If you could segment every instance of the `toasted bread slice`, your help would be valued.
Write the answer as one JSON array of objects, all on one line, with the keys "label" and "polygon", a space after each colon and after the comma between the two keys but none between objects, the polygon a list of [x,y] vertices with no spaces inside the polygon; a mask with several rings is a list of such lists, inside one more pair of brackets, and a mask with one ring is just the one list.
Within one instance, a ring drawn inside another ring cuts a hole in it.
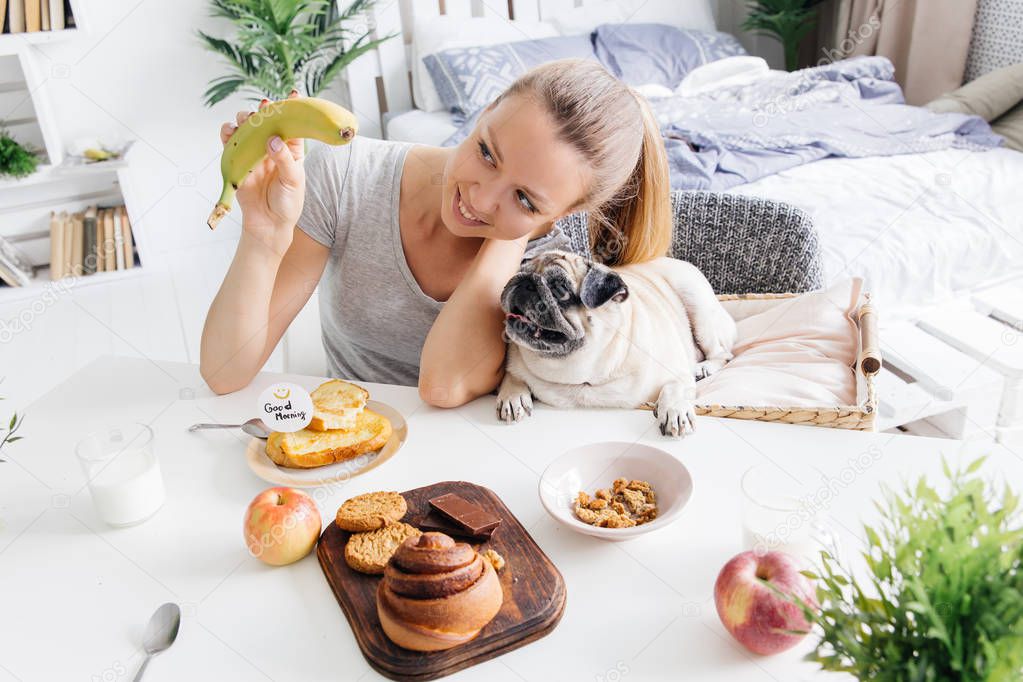
[{"label": "toasted bread slice", "polygon": [[369,392],[357,385],[338,379],[333,379],[322,384],[311,393],[314,408],[312,420],[307,428],[316,431],[325,431],[335,429],[354,429],[358,415],[364,410],[369,396]]},{"label": "toasted bread slice", "polygon": [[385,445],[392,433],[392,426],[387,418],[366,408],[357,417],[355,428],[350,430],[317,431],[305,429],[289,433],[273,432],[267,440],[266,453],[277,465],[292,468],[312,468],[352,459],[360,455],[377,450]]}]

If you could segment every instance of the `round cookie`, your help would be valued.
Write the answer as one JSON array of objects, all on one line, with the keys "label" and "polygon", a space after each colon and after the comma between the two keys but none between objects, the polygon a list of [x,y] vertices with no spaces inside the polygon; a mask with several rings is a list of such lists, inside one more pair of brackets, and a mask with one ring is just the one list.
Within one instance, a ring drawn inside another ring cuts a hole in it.
[{"label": "round cookie", "polygon": [[381,529],[353,534],[349,539],[346,545],[344,554],[346,563],[354,570],[370,574],[382,574],[386,565],[397,549],[407,538],[418,537],[422,532],[407,523],[390,523]]},{"label": "round cookie", "polygon": [[407,505],[403,497],[398,492],[373,492],[354,497],[344,502],[337,511],[336,518],[336,523],[339,528],[354,532],[370,531],[382,528],[392,522],[398,521],[407,513]]}]

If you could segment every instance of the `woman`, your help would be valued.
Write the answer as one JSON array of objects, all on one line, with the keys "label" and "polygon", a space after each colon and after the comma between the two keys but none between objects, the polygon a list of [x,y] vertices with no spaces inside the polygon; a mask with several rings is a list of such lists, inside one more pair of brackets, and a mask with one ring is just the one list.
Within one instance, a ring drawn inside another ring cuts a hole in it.
[{"label": "woman", "polygon": [[[582,209],[590,212],[590,242],[597,257],[613,265],[640,262],[666,254],[671,230],[667,160],[657,125],[642,99],[598,64],[584,59],[546,63],[522,76],[481,114],[471,135],[453,149],[358,137],[343,148],[310,142],[308,157],[303,159],[303,140],[269,139],[267,159],[241,184],[236,196],[243,213],[243,229],[235,257],[207,316],[201,343],[201,374],[212,390],[221,394],[245,387],[258,372],[321,278],[320,311],[329,375],[357,380],[417,385],[424,401],[439,407],[458,406],[495,389],[502,378],[505,349],[499,296],[528,249],[550,248],[568,240],[552,227],[555,220]],[[224,123],[220,138],[226,143],[236,126]]]}]

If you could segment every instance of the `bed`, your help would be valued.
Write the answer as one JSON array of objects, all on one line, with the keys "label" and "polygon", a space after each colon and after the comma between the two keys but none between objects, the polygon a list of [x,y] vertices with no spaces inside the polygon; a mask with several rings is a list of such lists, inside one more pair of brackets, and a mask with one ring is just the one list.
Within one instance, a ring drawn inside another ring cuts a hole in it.
[{"label": "bed", "polygon": [[829,283],[848,276],[862,276],[887,319],[916,318],[924,307],[1021,274],[1023,255],[1023,153],[1001,148],[981,152],[954,150],[876,158],[820,160],[732,188],[732,192],[769,198],[798,206],[809,212],[819,233],[824,259],[825,278]]},{"label": "bed", "polygon": [[[921,307],[1008,278],[1019,271],[1023,252],[1023,154],[1008,149],[969,145],[957,148],[858,158],[823,158],[716,189],[784,201],[805,209],[812,217],[821,237],[828,283],[852,276],[862,277],[888,319],[914,316]],[[379,134],[390,139],[438,145],[450,142],[465,118],[438,107],[436,92],[422,92],[430,80],[422,57],[435,51],[593,31],[602,22],[656,22],[709,31],[717,29],[710,3],[705,0],[653,0],[625,2],[448,0],[442,4],[429,0],[402,3],[382,3],[375,18],[378,33],[403,31],[406,45],[393,41],[380,50],[376,60],[359,60],[346,75],[353,105],[361,117],[380,121]]]}]

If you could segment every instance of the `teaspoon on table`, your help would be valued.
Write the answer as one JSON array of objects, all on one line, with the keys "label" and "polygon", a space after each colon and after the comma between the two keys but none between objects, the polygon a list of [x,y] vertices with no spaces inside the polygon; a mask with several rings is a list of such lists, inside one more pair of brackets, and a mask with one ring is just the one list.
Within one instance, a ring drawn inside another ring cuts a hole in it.
[{"label": "teaspoon on table", "polygon": [[180,626],[180,607],[174,603],[165,603],[155,611],[146,627],[143,643],[143,647],[147,655],[134,678],[134,682],[139,682],[151,658],[155,655],[167,649],[175,642]]},{"label": "teaspoon on table", "polygon": [[241,424],[198,423],[189,427],[187,431],[192,432],[204,429],[239,428],[248,435],[265,440],[266,440],[271,433],[260,418],[253,418]]}]

